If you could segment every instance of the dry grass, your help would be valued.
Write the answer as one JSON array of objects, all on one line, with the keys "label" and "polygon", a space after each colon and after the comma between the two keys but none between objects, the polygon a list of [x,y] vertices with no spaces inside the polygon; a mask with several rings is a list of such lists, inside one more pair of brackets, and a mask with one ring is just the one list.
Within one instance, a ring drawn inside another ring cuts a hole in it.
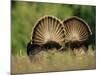
[{"label": "dry grass", "polygon": [[71,51],[61,52],[57,52],[59,51],[54,50],[50,52],[42,52],[36,56],[33,60],[33,62],[30,62],[29,58],[25,55],[23,56],[12,56],[12,62],[11,66],[12,64],[11,69],[12,67],[11,71],[13,74],[18,73],[28,73],[41,72],[56,71],[63,71],[72,70],[87,69],[95,69],[96,67],[96,52],[92,50],[89,49],[88,52],[82,55],[75,56]]}]

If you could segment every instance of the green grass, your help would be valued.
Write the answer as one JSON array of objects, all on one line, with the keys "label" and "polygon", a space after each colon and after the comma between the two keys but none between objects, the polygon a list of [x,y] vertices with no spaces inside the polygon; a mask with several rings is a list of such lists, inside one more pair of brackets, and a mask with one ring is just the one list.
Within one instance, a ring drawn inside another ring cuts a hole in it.
[{"label": "green grass", "polygon": [[34,57],[33,62],[30,62],[30,61],[27,55],[16,56],[12,56],[12,62],[11,66],[12,64],[11,68],[12,68],[11,72],[15,74],[16,73],[28,73],[41,72],[56,71],[63,71],[72,70],[91,69],[95,69],[96,67],[96,54],[95,50],[93,50],[89,49],[88,52],[82,55],[76,55],[78,56],[72,55],[74,54],[70,51],[63,52],[59,52],[55,50],[46,52],[41,52]]}]

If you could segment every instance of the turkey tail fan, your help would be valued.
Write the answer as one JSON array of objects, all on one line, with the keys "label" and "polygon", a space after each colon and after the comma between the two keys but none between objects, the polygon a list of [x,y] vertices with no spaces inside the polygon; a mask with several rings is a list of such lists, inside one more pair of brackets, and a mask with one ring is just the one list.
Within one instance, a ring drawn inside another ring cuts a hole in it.
[{"label": "turkey tail fan", "polygon": [[91,29],[90,28],[88,24],[83,20],[82,19],[75,16],[71,17],[67,19],[66,18],[63,22],[64,27],[65,25],[66,35],[66,42],[69,41],[84,41],[88,39],[90,35],[92,35]]},{"label": "turkey tail fan", "polygon": [[60,20],[53,16],[45,16],[41,18],[36,22],[36,23],[32,31],[32,43],[40,45],[45,47],[46,48],[54,48],[52,47],[59,49],[63,46],[65,45],[65,34],[64,27]]},{"label": "turkey tail fan", "polygon": [[[86,49],[85,51],[87,51],[87,48],[88,46],[85,45],[87,45],[86,42],[89,38],[90,34],[91,36],[92,34],[91,30],[89,26],[85,21],[78,17],[74,16],[72,17],[71,17],[67,19],[66,18],[63,22],[63,24],[65,28],[66,33],[65,42],[66,47],[67,47],[73,50],[78,50],[78,51],[82,49]],[[83,47],[87,47],[85,48]]]}]

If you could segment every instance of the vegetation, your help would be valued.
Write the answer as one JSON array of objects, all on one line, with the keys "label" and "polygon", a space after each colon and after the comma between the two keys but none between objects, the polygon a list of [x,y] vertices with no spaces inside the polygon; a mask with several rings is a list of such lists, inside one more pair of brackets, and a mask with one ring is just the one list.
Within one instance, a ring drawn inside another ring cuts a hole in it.
[{"label": "vegetation", "polygon": [[91,46],[90,48],[87,53],[86,53],[82,55],[76,55],[78,56],[72,55],[74,54],[70,51],[63,52],[59,52],[55,50],[48,52],[41,52],[38,54],[33,58],[33,62],[30,61],[28,57],[24,55],[25,56],[20,55],[22,56],[12,56],[12,65],[11,69],[12,67],[12,72],[13,74],[18,73],[30,73],[39,72],[43,72],[58,71],[63,71],[74,70],[78,70],[91,69],[95,69],[96,67],[96,59],[95,52],[96,54],[95,50],[91,50]]}]

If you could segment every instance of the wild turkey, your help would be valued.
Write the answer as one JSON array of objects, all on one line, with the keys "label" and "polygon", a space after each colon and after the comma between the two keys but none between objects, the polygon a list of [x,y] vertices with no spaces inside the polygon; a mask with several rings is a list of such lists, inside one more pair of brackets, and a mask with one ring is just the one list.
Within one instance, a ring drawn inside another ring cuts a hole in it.
[{"label": "wild turkey", "polygon": [[80,50],[78,49],[83,48],[84,50],[88,50],[86,49],[88,46],[88,45],[87,41],[88,43],[87,39],[88,40],[90,35],[92,35],[92,34],[91,30],[89,26],[85,21],[78,17],[74,16],[72,17],[71,17],[67,19],[66,18],[63,22],[63,24],[65,27],[66,32],[65,45],[69,48],[73,50],[75,49],[76,50]]},{"label": "wild turkey", "polygon": [[[32,33],[32,38],[30,43],[28,44],[27,49],[27,53],[29,54],[30,53],[35,55],[36,54],[42,50],[46,50],[50,49],[55,48],[58,50],[62,48],[63,46],[64,48],[65,42],[65,34],[64,27],[60,20],[55,17],[51,16],[45,16],[43,17],[38,20],[33,28]],[[34,53],[31,53],[32,52]]]}]

